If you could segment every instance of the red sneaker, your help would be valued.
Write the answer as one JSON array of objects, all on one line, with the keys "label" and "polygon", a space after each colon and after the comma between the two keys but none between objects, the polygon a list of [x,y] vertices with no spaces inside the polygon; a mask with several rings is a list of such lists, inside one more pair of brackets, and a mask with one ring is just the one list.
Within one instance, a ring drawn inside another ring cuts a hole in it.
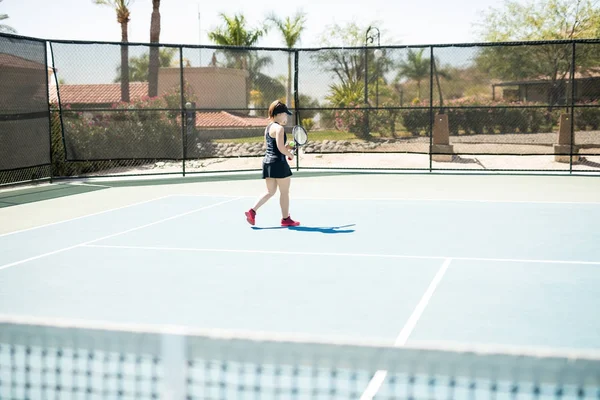
[{"label": "red sneaker", "polygon": [[249,209],[251,210],[245,212],[246,219],[249,224],[251,225],[255,225],[255,219],[256,213],[253,209]]},{"label": "red sneaker", "polygon": [[299,226],[300,224],[300,222],[292,220],[290,216],[288,216],[288,217],[281,220],[281,226],[288,227]]}]

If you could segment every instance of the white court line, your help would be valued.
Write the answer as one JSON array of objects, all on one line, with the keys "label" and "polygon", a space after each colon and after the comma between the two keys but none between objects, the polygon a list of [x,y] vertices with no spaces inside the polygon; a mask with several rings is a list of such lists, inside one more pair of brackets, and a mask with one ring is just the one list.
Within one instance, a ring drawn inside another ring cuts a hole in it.
[{"label": "white court line", "polygon": [[96,187],[113,188],[113,186],[107,185],[96,184],[83,182],[72,182],[67,184],[69,186],[87,186]]},{"label": "white court line", "polygon": [[[529,204],[558,204],[581,205],[600,205],[600,201],[563,201],[533,200],[521,200],[499,199],[480,199],[442,198],[438,199],[434,198],[416,198],[394,197],[327,197],[305,196],[294,196],[293,198],[297,200],[315,200],[338,201],[404,201],[427,202],[462,202],[485,203],[506,203]],[[195,194],[177,193],[172,196],[190,197],[205,196],[207,194]],[[208,196],[217,197],[226,197],[232,195],[211,194]],[[242,198],[254,198],[257,196],[247,195],[241,195]]]},{"label": "white court line", "polygon": [[[411,315],[400,332],[394,343],[394,347],[399,347],[404,346],[433,295],[440,282],[448,268],[452,260],[451,258],[447,258],[442,265],[436,274],[425,292]],[[384,381],[388,371],[382,370],[378,370],[374,375],[367,386],[360,399],[361,400],[370,400],[376,395]]]},{"label": "white court line", "polygon": [[80,219],[98,215],[105,213],[139,205],[159,200],[173,196],[171,195],[166,195],[160,197],[135,203],[122,206],[90,214],[88,214],[68,219],[59,221],[37,226],[15,231],[2,234],[0,234],[0,237],[2,237],[24,232],[46,227],[64,223]]},{"label": "white court line", "polygon": [[0,270],[41,258],[73,249],[74,248],[88,245],[92,243],[117,236],[141,229],[161,223],[197,212],[218,206],[233,201],[238,200],[238,198],[233,198],[186,212],[162,219],[126,230],[108,235],[95,239],[57,250],[11,263],[0,266]]},{"label": "white court line", "polygon": [[138,250],[204,252],[255,254],[301,255],[314,256],[364,257],[369,258],[388,258],[411,259],[421,259],[444,260],[449,259],[465,261],[506,262],[537,263],[583,265],[600,265],[600,261],[552,260],[520,259],[512,259],[473,257],[425,256],[415,255],[410,255],[366,253],[345,253],[323,252],[310,252],[275,250],[245,249],[226,249],[204,248],[174,247],[146,246],[110,245],[89,245],[85,244],[80,246],[89,247]]}]

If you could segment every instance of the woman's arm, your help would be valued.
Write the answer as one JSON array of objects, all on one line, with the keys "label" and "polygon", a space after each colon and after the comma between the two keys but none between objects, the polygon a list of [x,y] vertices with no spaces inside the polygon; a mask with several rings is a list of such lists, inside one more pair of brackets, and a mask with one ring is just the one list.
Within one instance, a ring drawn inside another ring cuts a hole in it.
[{"label": "woman's arm", "polygon": [[293,158],[293,154],[286,145],[284,138],[284,127],[280,125],[275,126],[276,132],[276,140],[277,146],[279,150],[282,154],[287,155],[288,158]]}]

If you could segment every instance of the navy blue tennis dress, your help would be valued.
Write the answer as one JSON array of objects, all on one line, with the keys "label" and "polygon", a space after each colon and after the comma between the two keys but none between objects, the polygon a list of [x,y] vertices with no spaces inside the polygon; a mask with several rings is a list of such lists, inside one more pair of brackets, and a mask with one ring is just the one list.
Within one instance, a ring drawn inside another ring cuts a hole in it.
[{"label": "navy blue tennis dress", "polygon": [[[263,178],[285,178],[292,175],[291,169],[286,159],[286,155],[282,154],[277,147],[276,139],[271,137],[269,134],[270,125],[276,122],[270,122],[265,130],[266,146],[266,152],[263,161]],[[284,131],[284,143],[287,143],[287,137]]]}]

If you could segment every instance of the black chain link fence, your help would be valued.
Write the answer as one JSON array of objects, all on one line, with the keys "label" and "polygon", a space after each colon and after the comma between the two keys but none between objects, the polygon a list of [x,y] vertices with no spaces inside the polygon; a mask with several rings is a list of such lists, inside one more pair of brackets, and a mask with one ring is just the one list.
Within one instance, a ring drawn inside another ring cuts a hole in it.
[{"label": "black chain link fence", "polygon": [[0,184],[63,177],[169,174],[260,170],[264,147],[263,135],[269,103],[280,98],[294,110],[286,130],[299,123],[309,130],[309,142],[301,151],[294,167],[303,168],[429,170],[600,171],[600,41],[589,40],[541,42],[345,48],[281,49],[106,43],[41,40],[0,34]]},{"label": "black chain link fence", "polygon": [[31,39],[23,39],[0,35],[0,184],[47,178],[51,176],[50,163],[50,123],[48,113],[48,71],[46,65],[46,41]]}]

